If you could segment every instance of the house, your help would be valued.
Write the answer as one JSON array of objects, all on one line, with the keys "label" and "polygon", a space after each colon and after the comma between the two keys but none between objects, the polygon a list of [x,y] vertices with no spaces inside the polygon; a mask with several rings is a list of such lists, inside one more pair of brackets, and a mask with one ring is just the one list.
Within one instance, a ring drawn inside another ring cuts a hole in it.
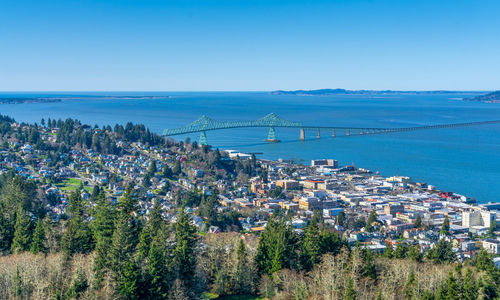
[{"label": "house", "polygon": [[500,242],[499,240],[489,239],[485,239],[484,241],[483,239],[482,245],[486,252],[490,253],[491,254],[500,254]]}]

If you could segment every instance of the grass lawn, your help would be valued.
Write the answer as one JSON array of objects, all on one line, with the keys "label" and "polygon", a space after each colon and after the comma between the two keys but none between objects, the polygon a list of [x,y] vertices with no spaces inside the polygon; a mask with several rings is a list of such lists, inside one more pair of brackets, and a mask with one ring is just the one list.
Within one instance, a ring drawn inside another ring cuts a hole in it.
[{"label": "grass lawn", "polygon": [[[67,192],[71,192],[79,188],[82,181],[80,179],[76,178],[70,178],[65,180],[60,184],[58,186],[60,190]],[[88,191],[92,190],[91,189],[90,187],[86,186],[84,186],[84,189]]]}]

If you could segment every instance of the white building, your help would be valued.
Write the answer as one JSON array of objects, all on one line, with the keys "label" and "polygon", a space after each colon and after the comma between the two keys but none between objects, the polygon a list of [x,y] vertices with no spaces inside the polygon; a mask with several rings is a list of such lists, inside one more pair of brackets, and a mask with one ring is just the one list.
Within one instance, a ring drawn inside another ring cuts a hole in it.
[{"label": "white building", "polygon": [[493,254],[500,254],[500,242],[499,240],[489,239],[484,239],[482,245],[486,252]]},{"label": "white building", "polygon": [[496,219],[496,217],[495,213],[488,211],[473,211],[471,212],[463,212],[462,215],[462,226],[469,228],[476,226],[483,227],[490,227],[491,223]]}]

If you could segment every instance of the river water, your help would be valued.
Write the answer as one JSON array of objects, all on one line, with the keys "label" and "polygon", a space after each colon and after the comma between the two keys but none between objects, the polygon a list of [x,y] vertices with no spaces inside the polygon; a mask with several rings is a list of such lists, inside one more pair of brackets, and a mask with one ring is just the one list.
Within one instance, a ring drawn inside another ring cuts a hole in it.
[{"label": "river water", "polygon": [[[271,95],[267,93],[247,92],[161,93],[157,92],[87,93],[0,93],[0,97],[72,97],[62,102],[47,103],[0,104],[0,113],[14,117],[17,121],[40,122],[41,118],[76,118],[85,123],[103,125],[123,124],[130,121],[144,124],[154,131],[160,133],[166,128],[180,127],[193,121],[202,115],[221,121],[254,120],[273,112],[288,120],[301,122],[305,125],[318,126],[387,127],[406,127],[500,119],[500,104],[464,102],[459,100],[464,95],[456,94],[370,96],[311,96]],[[498,201],[500,192],[500,124],[448,129],[439,129],[352,137],[338,136],[333,139],[330,131],[321,131],[322,139],[316,140],[316,131],[306,131],[306,142],[299,141],[299,130],[276,128],[276,134],[282,143],[264,143],[268,128],[243,128],[207,132],[208,143],[215,147],[252,152],[263,152],[258,157],[269,159],[292,159],[308,164],[311,159],[326,158],[338,159],[341,165],[353,164],[387,176],[399,174],[409,176],[415,181],[426,182],[446,191],[452,191],[473,197],[479,202]],[[102,99],[103,95],[115,96],[126,95],[149,95],[162,96],[152,99]],[[198,140],[199,134],[194,134],[188,137]],[[183,141],[187,136],[177,136]]]}]

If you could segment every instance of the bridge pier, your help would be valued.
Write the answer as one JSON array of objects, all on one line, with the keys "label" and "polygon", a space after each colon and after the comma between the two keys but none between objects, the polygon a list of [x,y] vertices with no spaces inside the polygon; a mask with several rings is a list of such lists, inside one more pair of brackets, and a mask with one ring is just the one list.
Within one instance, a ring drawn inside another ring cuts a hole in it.
[{"label": "bridge pier", "polygon": [[305,140],[305,132],[303,128],[301,128],[300,131],[300,140],[303,141]]},{"label": "bridge pier", "polygon": [[347,129],[346,134],[346,136],[350,136],[350,131],[351,130]]},{"label": "bridge pier", "polygon": [[276,135],[274,127],[270,127],[269,130],[267,139],[264,141],[268,142],[277,143],[275,142],[279,142],[281,141],[276,138]]},{"label": "bridge pier", "polygon": [[332,129],[332,138],[335,138],[336,133],[335,135],[335,129]]},{"label": "bridge pier", "polygon": [[206,133],[205,131],[201,131],[200,134],[199,141],[199,145],[207,145],[207,140]]},{"label": "bridge pier", "polygon": [[317,132],[316,138],[319,139],[320,139],[320,130],[318,127]]}]

